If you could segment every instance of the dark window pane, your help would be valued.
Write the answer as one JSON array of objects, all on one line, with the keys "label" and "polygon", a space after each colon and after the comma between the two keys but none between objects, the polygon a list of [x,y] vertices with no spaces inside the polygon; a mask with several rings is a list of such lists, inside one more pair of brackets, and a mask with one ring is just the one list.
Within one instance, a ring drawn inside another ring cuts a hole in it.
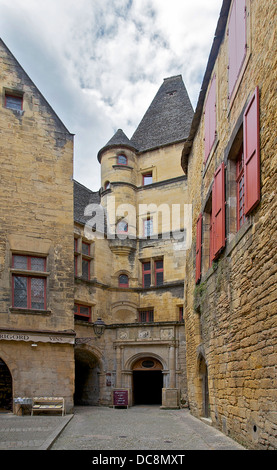
[{"label": "dark window pane", "polygon": [[129,282],[128,277],[128,276],[123,274],[119,276],[119,285],[121,286],[125,286],[127,287]]},{"label": "dark window pane", "polygon": [[117,158],[117,162],[118,164],[122,164],[126,165],[127,163],[127,159],[125,155],[119,155]]},{"label": "dark window pane", "polygon": [[89,316],[90,312],[90,308],[86,306],[80,306],[80,314],[84,315]]},{"label": "dark window pane", "polygon": [[13,306],[16,307],[23,308],[27,308],[27,278],[25,277],[19,276],[15,276],[13,277],[14,287],[14,299]]},{"label": "dark window pane", "polygon": [[22,110],[22,97],[16,96],[6,95],[6,107],[10,109],[18,110]]},{"label": "dark window pane", "polygon": [[40,257],[32,257],[31,260],[31,270],[36,271],[45,271],[45,259]]},{"label": "dark window pane", "polygon": [[143,264],[143,267],[144,271],[149,271],[150,269],[150,262],[147,262]]},{"label": "dark window pane", "polygon": [[15,255],[13,257],[13,267],[17,269],[20,269],[27,270],[27,256]]},{"label": "dark window pane", "polygon": [[157,262],[156,260],[155,266],[156,264],[156,269],[163,269],[163,260],[159,260]]},{"label": "dark window pane", "polygon": [[87,280],[89,280],[89,270],[90,262],[87,260],[83,259],[82,262],[82,277]]},{"label": "dark window pane", "polygon": [[156,285],[158,286],[163,285],[163,272],[157,272],[156,275]]},{"label": "dark window pane", "polygon": [[151,274],[144,274],[144,287],[150,287],[151,283]]},{"label": "dark window pane", "polygon": [[82,245],[82,253],[85,255],[89,256],[90,254],[90,245],[86,243],[83,242]]},{"label": "dark window pane", "polygon": [[44,309],[45,288],[45,280],[40,278],[31,278],[31,308],[34,309]]}]

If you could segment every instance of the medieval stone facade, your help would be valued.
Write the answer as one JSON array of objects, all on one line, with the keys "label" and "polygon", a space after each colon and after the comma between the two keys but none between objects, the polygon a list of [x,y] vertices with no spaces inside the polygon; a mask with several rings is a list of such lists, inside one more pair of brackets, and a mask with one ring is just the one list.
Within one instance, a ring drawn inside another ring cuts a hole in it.
[{"label": "medieval stone facade", "polygon": [[197,416],[206,416],[218,428],[252,448],[276,448],[276,208],[276,3],[272,1],[265,2],[236,0],[232,2],[224,1],[189,138],[183,150],[182,162],[193,207],[193,245],[187,254],[185,290],[185,323],[187,342],[187,374],[190,409]]},{"label": "medieval stone facade", "polygon": [[[68,412],[76,404],[113,406],[116,392],[127,392],[127,404],[157,403],[166,408],[189,407],[190,411],[252,449],[276,449],[276,136],[276,6],[274,1],[224,0],[195,113],[180,75],[165,79],[130,140],[120,128],[97,155],[101,170],[101,189],[95,193],[72,179],[73,138],[4,44],[0,42],[0,92],[2,101],[0,111],[1,202],[0,208],[0,407],[17,411],[13,404],[15,397],[64,396]],[[98,334],[95,328],[99,317],[105,326],[103,334]]]}]

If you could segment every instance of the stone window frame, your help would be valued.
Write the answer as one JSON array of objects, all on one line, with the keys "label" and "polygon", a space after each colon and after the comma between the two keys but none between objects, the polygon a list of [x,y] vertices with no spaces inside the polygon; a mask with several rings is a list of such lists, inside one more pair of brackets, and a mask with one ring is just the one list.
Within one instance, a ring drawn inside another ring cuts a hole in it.
[{"label": "stone window frame", "polygon": [[[94,265],[93,267],[94,253],[94,243],[81,236],[74,236],[74,272],[75,276],[85,281],[90,281],[93,276],[93,271]],[[83,274],[83,268],[82,270],[83,261],[88,262],[88,279]],[[84,243],[86,245],[90,248],[89,249],[88,253],[84,253],[82,248]]]},{"label": "stone window frame", "polygon": [[[10,311],[16,313],[24,313],[28,314],[37,313],[37,314],[50,313],[50,310],[47,309],[48,299],[48,278],[50,274],[47,270],[47,255],[33,252],[23,252],[11,251],[11,267],[10,271],[11,277],[11,304]],[[14,280],[16,276],[19,277],[23,277],[27,278],[27,307],[19,307],[14,305]],[[44,303],[43,308],[32,307],[31,302],[31,279],[43,279]],[[19,268],[14,265],[14,256],[22,256],[27,258],[27,269]],[[31,264],[31,260],[35,258],[39,258],[44,260],[43,270],[32,269]]]}]

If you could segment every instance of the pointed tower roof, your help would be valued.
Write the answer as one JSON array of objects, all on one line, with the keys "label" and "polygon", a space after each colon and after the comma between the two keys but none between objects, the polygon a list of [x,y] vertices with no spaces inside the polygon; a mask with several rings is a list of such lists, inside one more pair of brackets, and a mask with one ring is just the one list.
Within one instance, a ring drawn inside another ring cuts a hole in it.
[{"label": "pointed tower roof", "polygon": [[102,152],[111,148],[118,147],[124,147],[129,148],[136,151],[137,150],[134,145],[128,138],[122,130],[123,129],[118,129],[116,133],[114,135],[107,143],[98,153],[98,157],[99,163],[101,160],[101,156]]},{"label": "pointed tower roof", "polygon": [[131,143],[141,152],[162,146],[185,140],[188,137],[191,123],[194,113],[190,100],[181,75],[165,78],[163,82],[142,120],[131,138]]}]

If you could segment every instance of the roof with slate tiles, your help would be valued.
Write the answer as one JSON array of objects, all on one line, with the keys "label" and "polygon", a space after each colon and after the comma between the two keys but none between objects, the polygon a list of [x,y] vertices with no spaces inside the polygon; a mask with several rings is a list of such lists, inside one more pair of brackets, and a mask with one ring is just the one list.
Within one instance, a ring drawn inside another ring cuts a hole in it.
[{"label": "roof with slate tiles", "polygon": [[129,148],[138,152],[144,152],[148,150],[178,142],[184,141],[188,137],[194,113],[188,94],[181,75],[165,78],[157,93],[136,130],[130,140],[128,138],[120,128],[102,149],[98,153],[98,160],[101,161],[101,153],[110,148],[121,146]]},{"label": "roof with slate tiles", "polygon": [[92,204],[100,204],[100,200],[101,200],[100,196],[99,191],[94,192],[90,190],[78,182],[74,180],[74,221],[80,224],[85,225],[92,216],[84,216],[84,211],[87,205]]},{"label": "roof with slate tiles", "polygon": [[165,78],[157,93],[136,130],[131,139],[132,144],[141,152],[162,146],[185,140],[189,134],[190,127],[194,112],[186,89],[181,75]]}]

